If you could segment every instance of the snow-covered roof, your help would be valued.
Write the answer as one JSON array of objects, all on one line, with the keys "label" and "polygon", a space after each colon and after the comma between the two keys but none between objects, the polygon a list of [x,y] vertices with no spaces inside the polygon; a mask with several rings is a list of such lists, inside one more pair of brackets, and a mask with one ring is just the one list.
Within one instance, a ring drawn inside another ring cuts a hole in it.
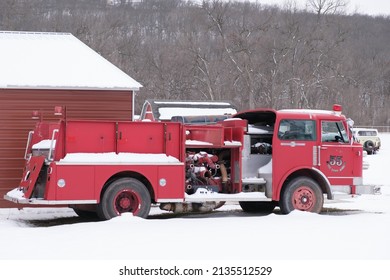
[{"label": "snow-covered roof", "polygon": [[125,90],[138,90],[143,86],[78,39],[70,33],[44,33],[0,31],[0,88],[28,88],[51,89],[72,89]]}]

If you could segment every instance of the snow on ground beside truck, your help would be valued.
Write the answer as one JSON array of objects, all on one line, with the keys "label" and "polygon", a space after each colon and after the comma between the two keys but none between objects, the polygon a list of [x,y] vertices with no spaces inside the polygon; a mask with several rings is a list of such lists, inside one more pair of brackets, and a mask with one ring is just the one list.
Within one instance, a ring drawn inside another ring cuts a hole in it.
[{"label": "snow on ground beside truck", "polygon": [[0,259],[9,260],[28,259],[32,260],[49,259],[89,259],[93,260],[120,259],[142,259],[151,260],[156,258],[190,260],[234,259],[295,260],[319,259],[334,260],[371,260],[390,259],[390,174],[388,170],[390,163],[390,134],[382,134],[383,148],[378,154],[366,156],[371,168],[364,171],[365,175],[364,183],[382,184],[382,195],[367,195],[346,199],[342,202],[332,202],[326,201],[324,210],[320,215],[311,213],[295,211],[288,215],[280,215],[276,209],[272,214],[264,216],[244,213],[238,205],[229,204],[212,213],[200,214],[177,215],[165,213],[153,206],[149,219],[143,219],[126,215],[102,222],[87,222],[77,217],[73,210],[66,208],[50,208],[0,209],[0,216]]}]

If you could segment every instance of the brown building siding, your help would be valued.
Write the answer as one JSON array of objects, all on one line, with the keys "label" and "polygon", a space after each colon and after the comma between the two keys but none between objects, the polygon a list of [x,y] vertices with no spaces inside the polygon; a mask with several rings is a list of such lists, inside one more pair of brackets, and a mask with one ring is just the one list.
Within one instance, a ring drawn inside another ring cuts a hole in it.
[{"label": "brown building siding", "polygon": [[46,90],[24,89],[0,89],[0,208],[9,207],[15,207],[16,205],[5,201],[3,198],[4,194],[17,186],[21,178],[24,163],[23,159],[28,132],[34,128],[36,121],[31,119],[32,111],[39,110],[43,113],[44,118],[49,119],[58,119],[53,115],[55,106],[66,106],[68,118],[77,119],[109,119],[130,120],[132,117],[132,91],[76,90]]}]

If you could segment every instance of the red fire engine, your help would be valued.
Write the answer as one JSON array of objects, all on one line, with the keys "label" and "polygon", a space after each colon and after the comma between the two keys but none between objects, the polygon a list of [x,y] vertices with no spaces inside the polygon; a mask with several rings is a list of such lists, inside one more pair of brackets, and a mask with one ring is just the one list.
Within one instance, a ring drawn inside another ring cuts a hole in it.
[{"label": "red fire engine", "polygon": [[245,212],[271,212],[278,205],[282,213],[289,213],[295,209],[318,213],[322,210],[325,195],[328,199],[334,199],[334,194],[372,194],[380,192],[377,187],[362,185],[362,146],[354,142],[346,117],[341,114],[341,106],[334,106],[334,111],[316,110],[286,110],[260,109],[242,112],[233,117],[214,124],[186,124],[178,122],[149,122],[69,120],[64,117],[57,122],[38,121],[34,130],[29,133],[26,150],[26,163],[20,186],[5,195],[5,199],[18,203],[40,205],[69,205],[80,215],[95,213],[102,219],[109,219],[127,211],[141,217],[147,217],[152,204],[159,204],[161,209],[178,212],[193,211],[209,211],[217,208],[227,201],[238,202]]}]

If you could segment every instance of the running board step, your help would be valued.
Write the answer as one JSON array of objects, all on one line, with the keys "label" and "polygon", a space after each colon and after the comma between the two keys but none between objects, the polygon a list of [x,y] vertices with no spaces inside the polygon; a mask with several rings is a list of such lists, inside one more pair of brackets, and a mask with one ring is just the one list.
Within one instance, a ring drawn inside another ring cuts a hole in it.
[{"label": "running board step", "polygon": [[272,199],[265,196],[264,192],[244,192],[232,194],[217,193],[212,191],[198,189],[196,193],[189,195],[185,193],[185,202],[194,202],[217,201],[272,201]]},{"label": "running board step", "polygon": [[251,178],[243,178],[242,180],[242,184],[246,184],[259,185],[265,184],[266,182],[264,178],[260,178],[255,177]]}]

